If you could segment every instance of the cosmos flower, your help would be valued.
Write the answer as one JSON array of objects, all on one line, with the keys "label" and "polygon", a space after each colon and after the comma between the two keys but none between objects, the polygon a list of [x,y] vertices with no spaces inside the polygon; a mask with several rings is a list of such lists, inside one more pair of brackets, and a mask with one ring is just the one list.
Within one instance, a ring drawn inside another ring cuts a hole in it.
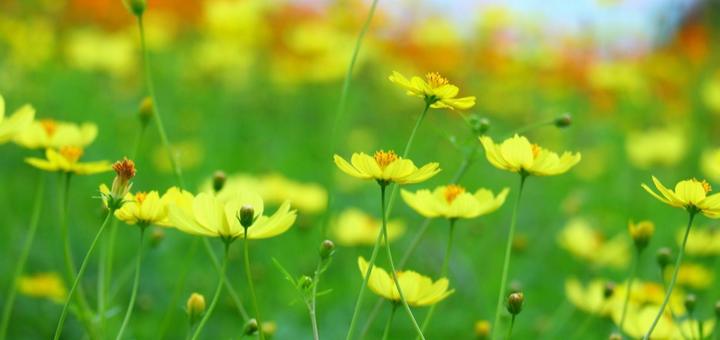
[{"label": "cosmos flower", "polygon": [[451,185],[441,186],[432,191],[425,189],[420,190],[414,193],[406,190],[401,191],[402,198],[413,209],[423,216],[430,218],[441,217],[449,219],[463,218],[468,219],[487,214],[496,210],[504,203],[509,190],[508,188],[504,188],[499,194],[495,195],[489,190],[482,188],[473,193],[466,192],[464,188],[458,185],[452,184]]},{"label": "cosmos flower", "polygon": [[545,176],[558,175],[566,172],[581,160],[581,155],[578,153],[565,152],[560,156],[556,153],[543,148],[535,144],[531,144],[526,137],[522,136],[516,135],[504,141],[500,144],[495,144],[491,138],[487,136],[480,137],[480,141],[485,149],[486,157],[491,164],[497,168],[526,175]]},{"label": "cosmos flower", "polygon": [[[130,225],[150,226],[148,225],[168,226],[170,223],[168,217],[168,205],[175,202],[180,189],[173,187],[162,196],[156,191],[128,193],[124,196],[122,206],[114,212],[116,218]],[[107,197],[110,193],[110,189],[103,183],[100,187],[100,191],[103,197]]]},{"label": "cosmos flower", "polygon": [[353,153],[350,163],[338,155],[334,155],[334,161],[340,170],[351,176],[362,179],[372,179],[385,184],[391,183],[404,184],[409,184],[423,182],[436,174],[440,171],[438,163],[429,163],[418,169],[411,160],[400,157],[393,151],[377,151],[372,157],[364,153]]},{"label": "cosmos flower", "polygon": [[67,295],[67,290],[60,275],[54,272],[50,272],[46,273],[40,273],[29,276],[24,276],[20,278],[18,285],[19,292],[24,295],[39,298],[46,298],[56,303],[63,303]]},{"label": "cosmos flower", "polygon": [[51,149],[46,149],[46,159],[34,158],[26,158],[25,162],[36,168],[51,172],[62,172],[80,175],[88,175],[105,172],[112,170],[112,166],[108,161],[85,162],[78,162],[85,151],[77,147],[63,147],[58,151]]},{"label": "cosmos flower", "polygon": [[603,267],[610,267],[620,269],[626,267],[631,256],[629,250],[629,243],[624,235],[619,235],[610,239],[606,239],[603,234],[594,229],[586,219],[578,217],[570,220],[563,228],[558,235],[557,238],[559,245],[576,257],[586,261],[591,264]]},{"label": "cosmos flower", "polygon": [[475,105],[476,98],[473,96],[457,98],[459,90],[457,86],[450,84],[448,80],[435,72],[426,74],[425,79],[415,76],[409,80],[399,73],[395,71],[389,77],[390,81],[398,85],[406,90],[408,95],[423,98],[428,105],[433,108],[447,108],[452,110],[457,109],[463,110],[471,108]]},{"label": "cosmos flower", "polygon": [[93,142],[97,136],[98,130],[97,126],[93,123],[84,123],[79,125],[74,123],[56,121],[51,119],[43,119],[41,120],[35,120],[17,134],[14,139],[14,142],[24,147],[32,149],[43,148],[51,148],[60,149],[64,147],[69,147],[84,148]]},{"label": "cosmos flower", "polygon": [[19,132],[26,128],[32,121],[36,111],[29,105],[25,105],[18,109],[10,116],[6,120],[5,115],[5,105],[4,98],[0,94],[0,144],[8,141],[15,137]]},{"label": "cosmos flower", "polygon": [[[349,208],[342,212],[338,217],[332,229],[335,241],[339,244],[346,246],[358,246],[360,245],[371,246],[375,244],[377,236],[381,229],[381,221],[357,208]],[[387,224],[388,239],[391,242],[403,235],[405,232],[405,224],[399,220],[390,220]]]},{"label": "cosmos flower", "polygon": [[720,194],[707,195],[712,189],[708,182],[695,179],[684,180],[677,183],[674,190],[666,188],[654,175],[652,179],[655,186],[660,194],[658,194],[645,184],[641,185],[643,189],[662,202],[675,207],[683,208],[692,213],[700,212],[710,218],[720,218]]}]

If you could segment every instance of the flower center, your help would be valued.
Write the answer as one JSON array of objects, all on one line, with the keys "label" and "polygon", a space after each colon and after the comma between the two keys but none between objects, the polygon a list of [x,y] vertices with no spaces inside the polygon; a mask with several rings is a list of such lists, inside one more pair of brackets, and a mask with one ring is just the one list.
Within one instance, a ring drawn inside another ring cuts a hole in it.
[{"label": "flower center", "polygon": [[438,72],[432,72],[425,75],[427,83],[429,84],[432,89],[437,88],[443,85],[445,85],[449,83],[447,79],[441,76]]},{"label": "flower center", "polygon": [[136,174],[136,170],[135,165],[133,161],[125,158],[123,160],[115,162],[112,166],[113,170],[116,172],[117,176],[124,180],[129,180],[133,178]]},{"label": "flower center", "polygon": [[704,180],[700,182],[706,194],[712,191],[712,188],[710,184],[705,180]]},{"label": "flower center", "polygon": [[62,147],[59,152],[65,159],[71,163],[76,163],[84,153],[83,149],[78,147]]},{"label": "flower center", "polygon": [[452,184],[447,186],[446,185],[444,192],[444,196],[447,203],[451,203],[461,194],[465,192],[465,190],[463,187],[456,185]]},{"label": "flower center", "polygon": [[39,121],[43,129],[48,136],[51,136],[56,132],[57,128],[57,122],[51,119],[44,119]]},{"label": "flower center", "polygon": [[145,200],[147,196],[147,193],[143,192],[139,192],[135,194],[135,200],[137,203],[138,204],[142,204]]},{"label": "flower center", "polygon": [[381,169],[385,169],[388,165],[397,160],[398,158],[397,154],[394,151],[390,150],[386,152],[386,151],[381,150],[376,152],[375,151],[374,158],[375,160],[378,165]]},{"label": "flower center", "polygon": [[541,151],[541,147],[540,146],[536,144],[532,144],[531,147],[532,152],[533,156],[533,158],[537,158],[539,155]]}]

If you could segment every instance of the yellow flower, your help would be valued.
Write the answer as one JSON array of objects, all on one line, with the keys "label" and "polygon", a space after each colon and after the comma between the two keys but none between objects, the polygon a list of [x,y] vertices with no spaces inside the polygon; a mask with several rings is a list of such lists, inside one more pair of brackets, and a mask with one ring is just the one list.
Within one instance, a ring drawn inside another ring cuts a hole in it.
[{"label": "yellow flower", "polygon": [[656,165],[665,166],[670,166],[678,163],[684,157],[687,147],[687,143],[684,134],[676,129],[665,128],[663,129],[656,129],[643,132],[635,132],[631,133],[627,136],[625,148],[631,163],[637,167],[643,169],[647,169]]},{"label": "yellow flower", "polygon": [[488,161],[494,166],[500,169],[527,175],[546,176],[562,174],[578,163],[581,159],[580,153],[575,153],[565,152],[560,156],[535,144],[531,144],[525,136],[516,135],[502,142],[502,144],[495,144],[491,138],[486,136],[479,137],[485,150]]},{"label": "yellow flower", "polygon": [[[690,263],[681,264],[678,274],[677,284],[686,287],[696,289],[704,289],[709,287],[714,282],[714,277],[713,272],[701,265]],[[665,279],[670,280],[674,266],[668,266],[665,270]]]},{"label": "yellow flower", "polygon": [[619,269],[627,266],[628,260],[630,258],[629,245],[626,239],[623,235],[619,235],[607,241],[604,236],[592,227],[589,222],[582,218],[574,218],[568,222],[558,235],[558,241],[561,247],[565,249],[575,256],[597,266],[617,268]]},{"label": "yellow flower", "polygon": [[92,123],[84,123],[80,125],[66,122],[60,122],[50,119],[44,119],[34,121],[16,135],[14,142],[24,147],[32,149],[41,148],[54,148],[59,149],[65,147],[74,147],[83,148],[92,143],[96,138],[98,131],[97,126]]},{"label": "yellow flower", "polygon": [[[652,324],[660,308],[660,303],[654,304],[648,304],[642,305],[629,302],[622,331],[633,339],[642,339]],[[676,331],[672,316],[667,307],[652,334],[652,339],[670,339],[674,340],[683,338],[671,337]],[[621,315],[620,313],[613,313],[613,322],[619,327]],[[623,308],[618,306],[617,311]],[[678,311],[674,310],[675,314]]]},{"label": "yellow flower", "polygon": [[65,301],[67,294],[67,290],[60,276],[57,273],[51,272],[49,273],[40,273],[30,276],[24,276],[20,278],[18,288],[20,293],[27,296],[39,298],[47,298],[56,303],[62,303]]},{"label": "yellow flower", "polygon": [[608,281],[597,279],[593,280],[584,286],[577,278],[570,278],[565,281],[565,293],[569,301],[577,308],[587,313],[602,315],[610,315],[612,308],[614,294],[609,297],[605,297],[605,288]]},{"label": "yellow flower", "polygon": [[88,175],[105,172],[112,170],[112,165],[106,161],[99,161],[82,163],[78,161],[84,152],[83,149],[76,147],[63,147],[58,151],[51,149],[46,149],[46,159],[34,158],[26,158],[26,162],[36,168],[47,171],[54,172],[60,172],[71,173],[79,175]]},{"label": "yellow flower", "polygon": [[633,240],[638,250],[642,250],[646,247],[649,242],[655,231],[655,226],[653,222],[646,220],[637,223],[631,222],[628,223],[628,229],[629,233]]},{"label": "yellow flower", "polygon": [[9,117],[5,120],[5,105],[4,98],[0,94],[0,143],[4,143],[12,139],[21,131],[26,128],[32,121],[36,112],[33,107],[27,104],[18,109]]},{"label": "yellow flower", "polygon": [[704,175],[712,181],[715,182],[720,182],[720,148],[711,149],[703,151],[701,158],[701,169]]},{"label": "yellow flower", "polygon": [[720,218],[720,194],[706,195],[712,190],[710,185],[705,181],[700,181],[696,179],[690,179],[681,181],[677,183],[674,190],[667,189],[658,179],[653,176],[652,179],[661,196],[656,193],[645,184],[641,185],[646,191],[659,200],[674,207],[684,208],[692,213],[700,212],[711,218]]},{"label": "yellow flower", "polygon": [[[138,224],[142,226],[156,225],[161,226],[168,226],[170,223],[168,219],[168,205],[177,202],[176,196],[181,191],[174,187],[165,192],[167,193],[161,197],[157,191],[131,193],[127,193],[124,197],[122,206],[114,212],[116,218],[130,225]],[[107,197],[110,193],[109,189],[105,184],[101,184],[100,189],[103,197]]]},{"label": "yellow flower", "polygon": [[[449,282],[447,278],[441,278],[434,282],[429,277],[423,276],[413,271],[402,271],[397,273],[398,281],[406,301],[408,305],[418,307],[432,305],[441,301],[454,292],[454,290],[448,290]],[[368,287],[376,294],[388,300],[396,302],[400,302],[400,297],[393,279],[384,269],[374,266],[368,282]],[[358,257],[358,263],[362,278],[366,276],[369,265],[363,257]]]},{"label": "yellow flower", "polygon": [[[692,228],[687,240],[686,249],[687,254],[697,256],[707,256],[720,255],[720,231],[716,228]],[[685,231],[679,229],[676,238],[678,245],[682,244]]]},{"label": "yellow flower", "polygon": [[423,216],[431,218],[437,217],[441,217],[449,219],[464,218],[468,219],[487,214],[496,210],[505,202],[509,189],[505,187],[496,197],[490,190],[483,188],[479,189],[473,194],[466,192],[464,188],[458,185],[450,184],[452,185],[439,186],[432,192],[426,189],[420,190],[414,193],[402,189],[401,194],[405,202],[412,208]]},{"label": "yellow flower", "polygon": [[457,86],[450,84],[446,78],[435,72],[426,74],[425,79],[415,76],[409,80],[399,73],[393,70],[393,74],[389,76],[389,80],[407,90],[407,94],[413,96],[423,98],[430,107],[435,108],[461,109],[462,110],[468,109],[474,106],[476,98],[473,96],[456,98],[460,89]]},{"label": "yellow flower", "polygon": [[171,225],[184,232],[197,235],[216,237],[231,240],[244,237],[245,230],[238,219],[241,208],[247,206],[252,207],[254,220],[247,230],[247,239],[261,239],[273,237],[283,233],[291,227],[296,218],[296,210],[290,210],[289,202],[283,203],[277,211],[270,217],[263,215],[263,200],[256,194],[246,192],[238,195],[234,198],[225,202],[208,193],[201,193],[194,197],[188,194],[177,191],[170,193],[168,199],[174,201],[169,204],[169,220]]},{"label": "yellow flower", "polygon": [[438,163],[429,163],[418,169],[411,160],[400,157],[393,151],[377,151],[372,157],[364,153],[353,153],[350,163],[338,155],[334,155],[334,161],[340,170],[351,176],[362,179],[373,179],[381,183],[386,184],[392,182],[399,184],[409,184],[423,182],[436,174],[440,171]]},{"label": "yellow flower", "polygon": [[[366,213],[356,208],[349,208],[342,212],[335,223],[333,229],[334,239],[338,244],[346,246],[352,246],[363,245],[370,246],[375,244],[376,239],[381,227],[381,221]],[[399,220],[390,220],[387,224],[388,240],[391,242],[403,235],[405,231],[405,224]]]}]

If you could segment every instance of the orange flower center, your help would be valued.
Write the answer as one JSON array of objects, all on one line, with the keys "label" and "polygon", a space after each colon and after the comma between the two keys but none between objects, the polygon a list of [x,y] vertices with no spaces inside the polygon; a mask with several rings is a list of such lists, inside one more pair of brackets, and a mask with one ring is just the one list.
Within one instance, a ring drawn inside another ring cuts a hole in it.
[{"label": "orange flower center", "polygon": [[381,169],[385,169],[388,165],[395,161],[399,158],[395,152],[391,150],[386,152],[386,151],[381,150],[376,152],[375,151],[374,158],[375,160],[378,165]]},{"label": "orange flower center", "polygon": [[139,192],[135,194],[135,200],[137,203],[138,204],[142,204],[145,200],[147,196],[147,193],[143,192]]},{"label": "orange flower center", "polygon": [[39,121],[43,129],[48,136],[51,136],[56,132],[57,128],[57,122],[51,119],[44,119]]},{"label": "orange flower center", "polygon": [[463,187],[456,185],[452,184],[447,186],[446,185],[444,192],[444,196],[447,203],[451,203],[461,194],[465,192],[465,190]]},{"label": "orange flower center", "polygon": [[65,159],[71,163],[76,163],[84,153],[83,149],[78,147],[62,147],[59,152]]},{"label": "orange flower center", "polygon": [[443,85],[445,85],[449,83],[447,79],[441,76],[438,72],[432,72],[425,75],[427,83],[429,84],[431,88],[437,88]]},{"label": "orange flower center", "polygon": [[133,178],[136,174],[136,170],[135,165],[133,161],[123,157],[123,160],[118,161],[113,164],[112,167],[116,173],[118,177],[124,180],[129,180]]},{"label": "orange flower center", "polygon": [[540,146],[536,144],[532,144],[531,147],[532,152],[533,156],[533,158],[537,158],[539,155],[541,151],[541,147]]},{"label": "orange flower center", "polygon": [[712,191],[712,188],[710,184],[705,180],[704,179],[701,183],[704,190],[706,194]]}]

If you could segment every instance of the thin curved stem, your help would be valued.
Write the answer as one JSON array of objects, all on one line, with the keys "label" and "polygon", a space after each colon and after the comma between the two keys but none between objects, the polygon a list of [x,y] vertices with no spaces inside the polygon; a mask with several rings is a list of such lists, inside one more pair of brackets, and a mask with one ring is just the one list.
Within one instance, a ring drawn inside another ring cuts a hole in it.
[{"label": "thin curved stem", "polygon": [[516,317],[516,315],[512,315],[511,320],[511,322],[508,328],[508,332],[507,335],[506,340],[510,340],[511,338],[514,325]]},{"label": "thin curved stem", "polygon": [[314,273],[312,292],[309,306],[309,310],[313,332],[313,336],[314,340],[319,340],[319,330],[316,313],[317,311],[317,288],[319,284],[320,277],[321,272],[323,269],[323,262],[327,260],[321,258],[318,264]]},{"label": "thin curved stem", "polygon": [[641,255],[641,251],[636,251],[633,257],[630,271],[628,275],[627,285],[626,292],[623,304],[619,327],[621,331],[624,329],[624,325],[627,315],[627,311],[633,283],[636,276],[639,264],[639,258]]},{"label": "thin curved stem", "polygon": [[224,257],[222,263],[221,269],[219,273],[219,280],[212,300],[205,314],[198,325],[192,337],[192,340],[196,340],[199,336],[203,329],[207,321],[212,314],[216,306],[222,291],[224,284],[228,260],[230,242],[225,242],[225,246]]},{"label": "thin curved stem", "polygon": [[129,301],[127,310],[120,328],[116,337],[116,340],[121,340],[125,330],[128,324],[133,311],[137,294],[138,289],[141,269],[144,233],[147,226],[140,226],[140,237],[137,258],[136,267],[131,296]]},{"label": "thin curved stem", "polygon": [[491,339],[496,339],[499,327],[503,304],[507,283],[507,276],[508,278],[510,260],[512,252],[512,244],[514,237],[517,221],[517,214],[519,207],[526,178],[526,174],[520,174],[520,181],[518,195],[513,210],[508,238],[505,251],[503,266],[503,270],[501,276],[500,290],[499,290],[493,327],[492,335]]},{"label": "thin curved stem", "polygon": [[[405,298],[397,276],[397,272],[395,268],[389,242],[384,242],[390,268],[393,280],[402,304],[416,331],[419,338],[424,340],[425,338]],[[388,240],[387,229],[387,216],[385,206],[385,185],[381,184],[381,195],[382,217],[382,230],[385,240]]]},{"label": "thin curved stem", "polygon": [[[679,318],[674,311],[672,305],[668,305],[668,310],[670,311],[671,317],[674,322],[678,322]],[[660,280],[662,283],[664,291],[665,290],[667,290],[667,283],[665,279],[663,270],[661,268],[660,273]],[[683,340],[691,340],[685,333],[683,329],[679,327],[679,333],[681,336]]]},{"label": "thin curved stem", "polygon": [[392,307],[390,315],[388,318],[385,328],[383,333],[382,340],[384,340],[388,339],[389,334],[392,324],[395,314],[398,304],[393,304]]},{"label": "thin curved stem", "polygon": [[114,211],[110,210],[94,238],[82,262],[78,273],[74,280],[65,302],[53,339],[58,340],[59,339],[63,329],[65,320],[67,316],[69,306],[75,292],[78,288],[80,282],[89,262],[89,259],[95,248],[100,237],[112,218]]},{"label": "thin curved stem", "polygon": [[23,273],[28,256],[33,244],[39,222],[40,213],[42,209],[45,183],[45,175],[41,174],[36,190],[30,222],[28,228],[26,239],[18,259],[14,274],[8,291],[3,309],[2,320],[0,323],[0,340],[5,340],[10,319],[12,313],[19,280]]},{"label": "thin curved stem", "polygon": [[244,237],[244,262],[245,270],[251,297],[255,314],[255,318],[257,322],[258,327],[257,331],[261,340],[265,339],[264,333],[262,327],[262,320],[260,316],[259,307],[254,286],[250,265],[249,254],[249,244],[247,236],[247,230],[245,230]]},{"label": "thin curved stem", "polygon": [[97,291],[97,304],[99,331],[101,338],[104,337],[106,322],[106,310],[111,298],[109,291],[110,284],[112,273],[114,247],[117,231],[117,219],[113,219],[109,227],[110,228],[108,237],[103,238],[103,244],[101,247],[100,259],[98,263]]},{"label": "thin curved stem", "polygon": [[643,338],[643,340],[647,340],[649,339],[663,314],[666,307],[669,301],[674,287],[676,283],[679,270],[683,257],[685,250],[686,245],[688,238],[696,212],[689,212],[689,218],[682,244],[679,250],[674,269],[673,274],[666,293],[665,297],[661,306],[653,322],[647,332]]},{"label": "thin curved stem", "polygon": [[[447,242],[446,249],[440,273],[440,277],[445,277],[447,276],[449,261],[451,255],[451,251],[453,243],[453,238],[455,227],[456,218],[455,220],[454,218],[449,220],[449,224],[448,238]],[[421,329],[423,333],[424,333],[429,325],[435,310],[438,303],[431,305],[423,322]]]}]

